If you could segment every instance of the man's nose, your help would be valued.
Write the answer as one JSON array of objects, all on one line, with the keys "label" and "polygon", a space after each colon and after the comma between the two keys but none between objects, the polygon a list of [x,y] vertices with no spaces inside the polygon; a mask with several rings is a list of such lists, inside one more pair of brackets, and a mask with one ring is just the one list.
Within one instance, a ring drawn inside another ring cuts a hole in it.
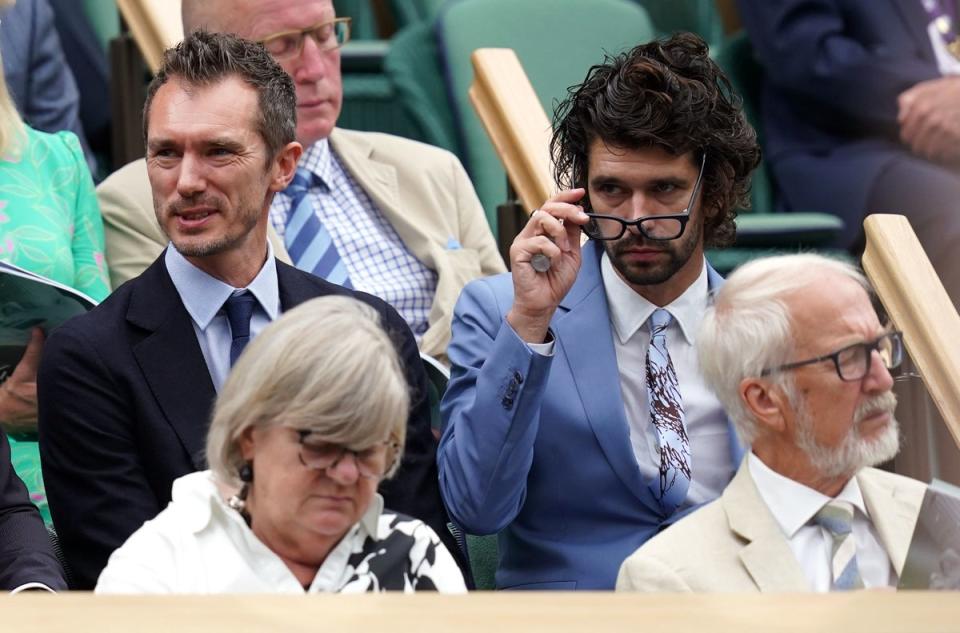
[{"label": "man's nose", "polygon": [[871,350],[870,368],[863,382],[863,391],[870,393],[879,393],[891,390],[894,382],[893,378],[886,366],[882,357],[878,350]]},{"label": "man's nose", "polygon": [[296,82],[303,82],[316,81],[324,78],[329,72],[331,50],[322,50],[313,37],[309,35],[305,35],[302,49],[299,56],[294,62],[296,66],[292,74]]},{"label": "man's nose", "polygon": [[182,157],[180,164],[177,185],[177,190],[181,197],[188,198],[205,190],[206,182],[205,171],[202,162],[189,154]]}]

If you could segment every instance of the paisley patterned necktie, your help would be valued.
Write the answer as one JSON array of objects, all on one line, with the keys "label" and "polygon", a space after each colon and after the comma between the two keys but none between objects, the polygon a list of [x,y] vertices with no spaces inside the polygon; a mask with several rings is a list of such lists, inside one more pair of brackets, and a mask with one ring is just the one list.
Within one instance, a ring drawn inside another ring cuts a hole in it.
[{"label": "paisley patterned necktie", "polygon": [[666,331],[672,320],[670,313],[663,309],[656,309],[648,321],[650,332],[650,343],[646,357],[646,380],[650,410],[650,419],[656,430],[660,460],[658,481],[652,482],[651,487],[663,510],[668,515],[673,513],[686,497],[691,478],[689,441],[684,424],[683,406],[676,373],[666,346]]}]

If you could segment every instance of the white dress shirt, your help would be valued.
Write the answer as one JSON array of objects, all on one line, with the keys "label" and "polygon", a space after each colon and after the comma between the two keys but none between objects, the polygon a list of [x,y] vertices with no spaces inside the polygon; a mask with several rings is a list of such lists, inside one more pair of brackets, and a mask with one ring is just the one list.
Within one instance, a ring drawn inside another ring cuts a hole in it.
[{"label": "white dress shirt", "polygon": [[230,356],[232,337],[229,322],[223,308],[224,303],[231,294],[239,294],[248,289],[257,300],[250,322],[250,336],[251,340],[280,314],[280,305],[276,264],[271,245],[267,242],[267,258],[259,273],[246,288],[235,288],[213,277],[196,267],[185,258],[171,244],[166,248],[165,262],[169,275],[189,315],[215,389],[219,391],[231,369]]},{"label": "white dress shirt", "polygon": [[409,592],[424,588],[453,593],[466,592],[462,575],[454,560],[430,527],[418,520],[382,510],[383,500],[376,494],[365,514],[328,554],[309,587],[305,589],[280,557],[258,539],[239,513],[228,507],[209,470],[186,475],[173,482],[172,502],[155,518],[147,522],[113,553],[98,580],[95,593],[285,593],[296,594],[324,592],[356,593],[394,588]]},{"label": "white dress shirt", "polygon": [[[716,498],[731,479],[736,465],[732,461],[728,419],[720,403],[705,384],[700,371],[695,346],[695,336],[707,308],[709,297],[707,270],[704,263],[700,274],[694,283],[673,302],[663,307],[674,317],[666,331],[667,348],[676,373],[683,404],[684,420],[690,445],[692,478],[685,505],[698,504]],[[657,432],[650,420],[646,373],[646,355],[650,342],[648,319],[658,307],[641,296],[621,279],[604,252],[601,261],[601,271],[609,308],[626,417],[630,430],[630,437],[640,470],[645,479],[652,482],[659,477],[659,457]]]},{"label": "white dress shirt", "polygon": [[[331,149],[328,139],[323,139],[307,148],[298,165],[318,176],[324,185],[309,190],[316,214],[329,233],[346,268],[354,288],[379,297],[394,307],[409,325],[418,343],[429,326],[428,320],[437,286],[437,273],[426,266],[409,251],[396,231],[366,192],[344,167]],[[279,236],[284,237],[288,216],[291,210],[291,197],[283,193],[274,197],[270,210],[271,223]]]},{"label": "white dress shirt", "polygon": [[[781,528],[813,591],[829,592],[832,586],[831,567],[833,538],[827,530],[812,521],[820,508],[834,499],[777,473],[751,452],[747,457],[749,471],[761,497]],[[856,544],[857,564],[865,587],[894,587],[897,583],[897,576],[868,513],[856,477],[849,481],[835,499],[851,503],[854,508],[852,534]]]}]

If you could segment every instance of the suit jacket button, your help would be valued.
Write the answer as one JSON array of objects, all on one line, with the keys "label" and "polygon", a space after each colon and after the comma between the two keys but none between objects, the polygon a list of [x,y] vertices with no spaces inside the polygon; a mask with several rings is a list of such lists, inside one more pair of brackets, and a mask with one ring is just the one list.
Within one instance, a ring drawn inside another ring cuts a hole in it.
[{"label": "suit jacket button", "polygon": [[513,378],[515,383],[520,384],[524,383],[523,382],[523,377],[518,371],[514,371]]},{"label": "suit jacket button", "polygon": [[506,397],[502,399],[502,404],[504,408],[509,410],[512,406],[514,402],[513,398],[509,396]]}]

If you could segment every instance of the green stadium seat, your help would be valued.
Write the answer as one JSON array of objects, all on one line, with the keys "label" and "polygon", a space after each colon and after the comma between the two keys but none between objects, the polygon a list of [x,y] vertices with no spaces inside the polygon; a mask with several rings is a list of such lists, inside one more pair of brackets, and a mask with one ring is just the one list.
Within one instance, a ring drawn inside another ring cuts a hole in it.
[{"label": "green stadium seat", "polygon": [[384,61],[384,73],[389,79],[396,93],[400,105],[414,129],[410,137],[448,150],[460,155],[452,113],[447,101],[445,85],[438,61],[436,43],[432,23],[420,22],[408,26],[397,33],[391,41],[390,49]]},{"label": "green stadium seat", "polygon": [[658,33],[662,35],[668,35],[677,31],[688,31],[696,33],[702,37],[712,46],[719,44],[723,41],[724,37],[723,25],[714,0],[633,0],[645,8]]},{"label": "green stadium seat", "polygon": [[[708,251],[707,257],[721,273],[728,272],[738,265],[755,257],[789,251],[823,249],[829,246],[845,225],[840,218],[831,214],[811,212],[776,213],[774,185],[767,166],[763,161],[752,176],[751,209],[741,210],[737,220],[737,240],[734,248]],[[760,108],[763,71],[753,57],[751,44],[743,32],[731,37],[714,51],[716,61],[725,70],[735,92],[742,97],[745,115],[757,131],[759,141],[764,141]]]},{"label": "green stadium seat", "polygon": [[476,48],[499,47],[514,49],[546,111],[552,113],[555,103],[567,95],[567,87],[581,82],[590,66],[602,62],[605,53],[615,54],[654,37],[654,28],[643,8],[628,0],[523,0],[461,0],[445,5],[436,23],[437,43],[447,83],[449,99],[460,135],[461,157],[471,177],[492,228],[496,235],[496,206],[506,199],[506,178],[504,169],[468,97],[468,89],[474,77],[470,57]]}]

